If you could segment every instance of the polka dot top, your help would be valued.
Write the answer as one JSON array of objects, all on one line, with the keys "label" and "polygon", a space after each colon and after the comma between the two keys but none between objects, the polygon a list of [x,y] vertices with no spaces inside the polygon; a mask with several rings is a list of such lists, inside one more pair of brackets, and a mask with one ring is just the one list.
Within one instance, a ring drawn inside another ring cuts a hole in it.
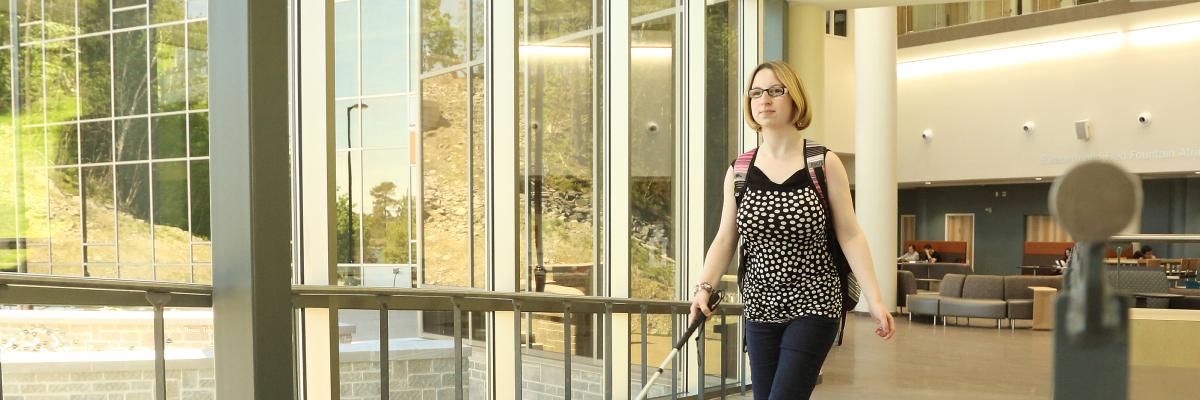
[{"label": "polka dot top", "polygon": [[737,230],[743,239],[744,271],[742,286],[746,317],[755,322],[787,322],[801,316],[813,315],[839,319],[841,307],[840,279],[828,248],[825,225],[826,215],[806,169],[799,170],[781,184],[773,182],[760,170],[752,165],[747,173],[746,184],[736,215]]}]

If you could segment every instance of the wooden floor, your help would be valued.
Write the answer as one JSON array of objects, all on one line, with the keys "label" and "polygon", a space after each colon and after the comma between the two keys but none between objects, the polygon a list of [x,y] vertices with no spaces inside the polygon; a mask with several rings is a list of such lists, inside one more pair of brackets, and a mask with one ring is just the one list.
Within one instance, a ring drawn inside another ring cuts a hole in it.
[{"label": "wooden floor", "polygon": [[[897,317],[897,334],[888,342],[874,336],[870,320],[864,314],[848,318],[846,345],[834,348],[825,364],[822,384],[818,386],[812,399],[1051,399],[1052,359],[1052,332],[1028,330],[1030,321],[1020,321],[1015,332],[1007,327],[997,331],[995,320],[972,319],[970,327],[963,318],[958,326],[932,326],[929,316],[912,321],[903,316]],[[1130,399],[1200,399],[1200,388],[1195,383],[1200,377],[1200,370],[1135,368],[1131,372]],[[751,399],[748,392],[743,398]]]}]

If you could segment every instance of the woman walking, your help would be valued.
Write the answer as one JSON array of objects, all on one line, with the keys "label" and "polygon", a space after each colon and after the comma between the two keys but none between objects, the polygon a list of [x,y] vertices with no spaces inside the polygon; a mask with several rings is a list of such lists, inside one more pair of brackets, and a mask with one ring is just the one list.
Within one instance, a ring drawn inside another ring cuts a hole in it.
[{"label": "woman walking", "polygon": [[735,188],[735,169],[732,165],[725,177],[723,207],[719,229],[708,251],[692,305],[692,316],[699,312],[710,315],[706,305],[714,284],[725,271],[740,238],[744,242],[740,285],[745,306],[746,332],[755,399],[806,399],[811,395],[822,366],[838,332],[838,321],[842,315],[843,283],[829,246],[839,246],[867,300],[878,336],[888,340],[893,334],[893,318],[883,306],[865,236],[857,223],[845,168],[834,152],[817,155],[824,158],[823,179],[811,170],[805,152],[807,143],[801,132],[811,123],[811,112],[804,88],[795,71],[786,63],[775,61],[759,65],[751,76],[750,87],[745,98],[745,121],[761,135],[761,146],[748,156],[750,166],[744,177],[744,187]]}]

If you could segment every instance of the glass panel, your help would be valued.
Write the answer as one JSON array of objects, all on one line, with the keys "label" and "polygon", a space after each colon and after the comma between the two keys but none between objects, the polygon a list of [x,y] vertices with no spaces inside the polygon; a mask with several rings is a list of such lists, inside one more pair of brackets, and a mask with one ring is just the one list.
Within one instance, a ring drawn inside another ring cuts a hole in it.
[{"label": "glass panel", "polygon": [[[525,32],[523,22],[518,23],[519,34],[522,39],[522,44],[538,43],[565,35],[590,29],[599,25],[599,21],[602,17],[602,11],[596,6],[594,1],[578,0],[567,1],[555,0],[524,0],[525,5],[529,8],[528,22],[530,31]],[[524,7],[518,7],[518,19],[522,21],[525,17],[524,12]]]},{"label": "glass panel", "polygon": [[144,8],[138,8],[113,13],[113,28],[117,29],[146,26],[147,10]]},{"label": "glass panel", "polygon": [[72,36],[77,34],[75,26],[75,1],[64,2],[60,1],[44,1],[46,24],[46,34],[47,38],[55,38]]},{"label": "glass panel", "polygon": [[[187,263],[189,259],[189,248],[190,244],[188,220],[188,180],[187,162],[180,162],[153,163],[153,183],[154,259],[156,263]],[[188,281],[182,277],[166,276],[160,271],[159,278],[174,281]]]},{"label": "glass panel", "polygon": [[212,284],[212,268],[211,264],[196,264],[192,266],[195,279],[194,283],[203,284]]},{"label": "glass panel", "polygon": [[338,259],[338,263],[360,263],[360,248],[361,244],[359,239],[362,196],[362,170],[356,176],[353,171],[360,170],[349,163],[361,166],[361,154],[357,152],[338,152],[336,156],[336,206]]},{"label": "glass panel", "polygon": [[33,397],[26,392],[39,389],[54,394],[40,397],[53,398],[152,398],[154,375],[153,313],[147,308],[113,307],[74,307],[40,306],[29,307],[5,305],[0,316],[0,334],[7,342],[3,356],[3,380],[7,393],[13,388],[21,388],[22,397]]},{"label": "glass panel", "polygon": [[[408,148],[408,134],[411,128],[415,128],[416,121],[410,121],[409,109],[412,96],[397,96],[391,97],[364,99],[362,103],[367,104],[366,110],[361,110],[362,140],[364,147],[397,147]],[[356,120],[352,120],[356,124],[360,122]],[[355,118],[354,113],[350,117]]]},{"label": "glass panel", "polygon": [[359,134],[361,127],[361,118],[362,110],[358,110],[356,106],[359,102],[358,100],[343,100],[335,102],[335,130],[334,137],[336,149],[343,150],[347,148],[349,143],[353,143],[354,147],[360,147]]},{"label": "glass panel", "polygon": [[11,14],[9,10],[9,2],[0,2],[0,46],[5,46],[10,45],[10,26],[9,21]]},{"label": "glass panel", "polygon": [[[598,239],[596,231],[599,220],[595,200],[603,197],[596,176],[602,169],[600,112],[601,98],[597,88],[602,60],[592,49],[602,45],[599,32],[553,46],[537,45],[535,40],[555,39],[547,33],[568,34],[557,21],[568,21],[567,25],[592,21],[591,2],[578,1],[568,4],[534,2],[529,4],[531,9],[544,11],[530,14],[530,35],[541,39],[522,39],[522,73],[519,84],[521,108],[518,119],[521,137],[520,152],[526,196],[522,198],[522,253],[525,260],[520,271],[523,278],[540,266],[546,269],[545,285],[558,287],[554,290],[595,296],[602,272],[594,263]],[[534,279],[524,278],[520,282],[533,281],[534,287],[528,290],[539,290],[535,273]]]},{"label": "glass panel", "polygon": [[704,175],[705,179],[704,204],[704,245],[706,250],[715,236],[720,222],[720,216],[724,193],[724,178],[732,160],[740,153],[738,138],[743,121],[741,113],[736,112],[741,96],[739,72],[740,64],[737,22],[739,1],[713,3],[705,8],[706,73],[704,90],[705,100],[705,134]]},{"label": "glass panel", "polygon": [[189,19],[198,18],[207,18],[208,14],[208,0],[187,0],[187,16]]},{"label": "glass panel", "polygon": [[149,122],[147,118],[143,117],[116,120],[115,123],[116,128],[115,149],[118,161],[132,161],[145,160],[149,159]]},{"label": "glass panel", "polygon": [[471,60],[479,60],[483,59],[486,42],[489,35],[487,33],[487,2],[484,0],[471,0],[472,4],[472,12],[471,16],[472,20],[471,33],[472,33],[471,44]]},{"label": "glass panel", "polygon": [[465,62],[467,57],[466,40],[468,17],[468,0],[431,0],[422,2],[421,9],[421,37],[422,73],[459,64]]},{"label": "glass panel", "polygon": [[636,18],[651,13],[664,10],[676,5],[672,4],[678,0],[636,0],[631,3],[631,16]]},{"label": "glass panel", "polygon": [[487,258],[486,245],[487,226],[485,222],[486,213],[486,142],[485,121],[486,111],[484,107],[485,90],[484,67],[480,65],[472,68],[471,82],[472,88],[472,103],[470,143],[472,164],[471,170],[471,192],[472,200],[471,217],[472,229],[471,240],[474,253],[472,262],[473,268],[474,287],[486,287]]},{"label": "glass panel", "polygon": [[188,24],[187,30],[188,50],[188,88],[189,108],[193,110],[208,108],[208,49],[207,20]]},{"label": "glass panel", "polygon": [[110,162],[113,160],[112,131],[112,122],[106,121],[94,122],[84,123],[80,125],[81,154],[81,163],[95,163]]},{"label": "glass panel", "polygon": [[359,63],[358,50],[359,44],[358,29],[358,0],[348,0],[334,3],[334,62],[335,84],[335,96],[340,97],[354,96],[359,93],[358,89]]},{"label": "glass panel", "polygon": [[188,142],[186,128],[186,115],[170,115],[168,116],[152,117],[153,147],[152,151],[154,159],[186,157]]},{"label": "glass panel", "polygon": [[20,77],[19,87],[20,91],[20,119],[22,125],[41,124],[45,122],[45,114],[44,105],[45,97],[43,87],[43,45],[30,45],[20,47],[20,62],[18,70]]},{"label": "glass panel", "polygon": [[112,115],[112,109],[110,65],[110,36],[105,35],[79,38],[80,54],[79,74],[80,76],[81,118],[87,119],[108,117]]},{"label": "glass panel", "polygon": [[49,216],[51,227],[50,235],[51,251],[51,262],[58,265],[82,263],[80,199],[79,168],[53,169],[50,174],[52,182],[49,192],[50,205]]},{"label": "glass panel", "polygon": [[166,363],[167,399],[215,399],[215,355],[213,350],[215,346],[213,316],[212,310],[204,308],[171,308],[164,311],[164,325],[166,337]]},{"label": "glass panel", "polygon": [[[657,369],[657,365],[672,351],[673,342],[671,331],[672,318],[668,315],[661,315],[647,314],[647,332],[646,341],[647,345],[645,371],[647,380]],[[642,355],[642,318],[639,313],[630,314],[631,332],[629,352],[630,356],[631,388],[632,393],[639,393],[644,387]],[[654,383],[653,387],[648,394],[648,398],[660,398],[671,394],[671,379],[672,369],[669,363],[663,374]],[[686,368],[679,368],[678,374],[680,379],[676,387],[681,394],[687,391],[683,385]],[[683,365],[684,358],[680,357],[675,365]],[[694,346],[696,342],[691,342],[688,346]]]},{"label": "glass panel", "polygon": [[110,165],[100,167],[86,167],[82,169],[83,182],[82,189],[82,197],[86,212],[84,238],[87,243],[114,243],[116,217],[113,202],[113,169]]},{"label": "glass panel", "polygon": [[105,31],[110,29],[109,19],[111,14],[110,9],[110,2],[106,0],[78,0],[78,11],[79,25],[81,33],[91,33]]},{"label": "glass panel", "polygon": [[[149,166],[146,164],[116,165],[118,206],[121,225],[119,231],[118,249],[120,260],[123,264],[123,272],[130,270],[124,264],[135,263],[148,263],[152,261],[152,252],[149,220],[150,209]],[[136,271],[144,273],[144,268]],[[124,274],[121,278],[129,278]]]},{"label": "glass panel", "polygon": [[151,11],[151,24],[157,24],[178,21],[184,19],[184,6],[185,0],[155,0],[150,3]]},{"label": "glass panel", "polygon": [[112,0],[113,8],[116,9],[127,7],[142,5],[146,4],[148,0]]},{"label": "glass panel", "polygon": [[[87,245],[87,257],[89,264],[102,263],[113,263],[117,261],[116,247],[111,244],[102,244],[98,245]],[[96,268],[89,268],[92,277],[101,277],[116,278],[115,273],[111,275],[98,275]],[[115,266],[113,270],[115,271]]]},{"label": "glass panel", "polygon": [[26,1],[16,1],[17,6],[18,24],[26,24],[19,27],[21,42],[28,43],[42,39],[42,24],[36,22],[43,21],[42,6],[41,1],[24,0]]},{"label": "glass panel", "polygon": [[728,315],[723,323],[719,316],[714,314],[714,320],[704,325],[705,329],[704,366],[706,387],[716,387],[720,385],[722,377],[725,381],[725,385],[729,386],[737,383],[737,365],[741,348],[741,342],[737,339],[740,328],[740,318]]},{"label": "glass panel", "polygon": [[113,34],[114,76],[114,99],[115,115],[120,116],[145,114],[147,109],[146,93],[147,85],[147,69],[146,32],[142,30],[119,32]]},{"label": "glass panel", "polygon": [[631,296],[637,298],[673,299],[675,295],[675,277],[677,272],[676,229],[676,214],[678,207],[676,196],[676,131],[675,127],[676,91],[676,67],[673,49],[675,44],[676,14],[634,25],[631,31],[631,69],[639,73],[631,75],[630,166],[631,235],[630,240]]},{"label": "glass panel", "polygon": [[410,38],[409,9],[408,2],[399,2],[388,0],[362,0],[362,83],[364,95],[406,92],[411,90],[410,60],[412,55],[409,49]]},{"label": "glass panel", "polygon": [[192,234],[196,240],[210,240],[211,236],[210,196],[209,161],[205,160],[191,161],[190,177],[191,209],[191,218]]},{"label": "glass panel", "polygon": [[184,110],[186,103],[186,89],[184,33],[184,25],[173,25],[165,27],[151,29],[151,69],[154,73],[151,77],[152,110],[156,112],[177,111]]},{"label": "glass panel", "polygon": [[[380,398],[381,385],[379,383],[380,372],[379,353],[380,338],[379,334],[380,318],[379,310],[349,310],[343,309],[338,312],[339,338],[339,367],[341,378],[340,392],[342,398],[355,399]],[[397,387],[395,389],[411,386],[434,389],[433,383],[441,384],[441,375],[421,376],[414,375],[419,371],[409,371],[409,381],[417,384]]]},{"label": "glass panel", "polygon": [[48,43],[46,47],[45,82],[46,86],[47,122],[54,122],[73,121],[78,117],[78,88],[76,76],[76,43],[73,39]]},{"label": "glass panel", "polygon": [[210,263],[212,259],[211,248],[211,244],[205,243],[200,244],[192,244],[193,262],[200,263]]},{"label": "glass panel", "polygon": [[466,142],[468,134],[466,115],[467,76],[465,69],[428,78],[422,82],[423,147],[425,156],[422,161],[424,210],[424,282],[431,285],[470,286],[469,252],[462,244],[469,240],[468,231],[469,221],[467,199],[469,189]]},{"label": "glass panel", "polygon": [[209,134],[208,129],[208,115],[205,111],[198,113],[192,113],[188,115],[189,125],[190,146],[189,151],[191,157],[203,157],[208,156],[208,150],[209,146],[208,141]]},{"label": "glass panel", "polygon": [[363,217],[364,243],[364,263],[410,264],[409,241],[414,238],[410,235],[409,225],[411,188],[409,177],[409,169],[403,160],[407,160],[407,149],[399,150],[371,150],[362,152],[363,172],[363,183],[368,193],[363,199],[363,209],[368,211]]}]

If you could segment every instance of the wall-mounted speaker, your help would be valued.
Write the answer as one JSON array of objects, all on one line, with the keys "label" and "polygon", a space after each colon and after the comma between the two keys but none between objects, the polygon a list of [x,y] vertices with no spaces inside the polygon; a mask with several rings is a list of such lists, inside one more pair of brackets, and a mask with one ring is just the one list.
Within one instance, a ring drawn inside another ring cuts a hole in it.
[{"label": "wall-mounted speaker", "polygon": [[1090,140],[1093,134],[1092,126],[1089,119],[1085,119],[1083,120],[1075,121],[1075,131],[1078,139],[1083,140]]}]

